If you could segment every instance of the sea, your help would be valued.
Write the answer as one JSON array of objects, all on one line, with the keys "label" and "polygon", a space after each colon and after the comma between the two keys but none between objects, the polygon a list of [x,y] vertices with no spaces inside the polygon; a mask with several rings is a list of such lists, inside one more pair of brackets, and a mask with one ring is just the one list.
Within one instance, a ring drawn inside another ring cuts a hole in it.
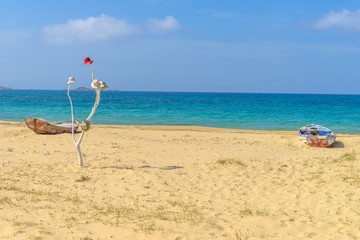
[{"label": "sea", "polygon": [[[331,129],[336,133],[360,134],[360,95],[301,94],[239,93],[207,93],[185,92],[138,92],[116,91],[102,91],[99,106],[91,121],[92,124],[122,125],[151,125],[182,126],[201,126],[221,128],[261,130],[285,130],[296,131],[305,124],[316,123]],[[0,90],[0,120],[7,121],[24,121],[25,118],[34,117],[45,119],[51,122],[71,121],[71,114],[70,105],[66,90]],[[71,91],[70,93],[74,106],[75,119],[81,121],[87,118],[92,109],[96,95],[94,91]]]}]

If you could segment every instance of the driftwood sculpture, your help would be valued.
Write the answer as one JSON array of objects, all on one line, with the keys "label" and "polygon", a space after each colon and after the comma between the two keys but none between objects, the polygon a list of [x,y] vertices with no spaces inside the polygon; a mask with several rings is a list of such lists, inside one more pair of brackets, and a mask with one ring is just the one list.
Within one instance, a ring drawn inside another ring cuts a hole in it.
[{"label": "driftwood sculpture", "polygon": [[84,136],[85,132],[89,130],[91,125],[90,121],[94,114],[99,104],[100,100],[100,91],[109,87],[103,81],[96,79],[94,79],[94,71],[91,64],[94,62],[89,58],[85,58],[84,61],[83,65],[88,64],[89,64],[90,68],[92,72],[92,80],[91,87],[94,88],[94,89],[96,93],[96,97],[94,105],[90,114],[87,118],[88,119],[83,120],[80,127],[81,127],[81,134],[78,140],[76,140],[74,132],[74,121],[73,106],[70,94],[71,83],[77,82],[76,81],[74,77],[70,77],[68,83],[69,85],[67,94],[69,98],[71,107],[72,125],[72,135],[78,154],[79,162],[79,166],[83,166],[83,161],[80,146],[82,140]]}]

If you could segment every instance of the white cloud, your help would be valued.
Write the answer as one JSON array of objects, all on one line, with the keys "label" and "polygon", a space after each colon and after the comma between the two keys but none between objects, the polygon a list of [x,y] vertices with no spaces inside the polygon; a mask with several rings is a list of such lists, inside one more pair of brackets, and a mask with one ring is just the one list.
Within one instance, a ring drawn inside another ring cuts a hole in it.
[{"label": "white cloud", "polygon": [[164,34],[169,32],[181,30],[183,28],[175,18],[171,16],[167,16],[163,19],[156,19],[150,18],[148,21],[148,29],[153,32],[156,33],[160,34]]},{"label": "white cloud", "polygon": [[53,43],[65,43],[76,42],[80,41],[85,42],[102,41],[115,38],[120,38],[136,34],[137,33],[137,29],[126,21],[117,19],[106,15],[102,15],[99,17],[89,17],[86,19],[82,19],[70,20],[66,23],[47,26],[43,29],[43,34],[46,40]]},{"label": "white cloud", "polygon": [[340,12],[334,12],[332,11],[326,15],[322,18],[313,23],[313,28],[318,29],[327,29],[335,27],[342,28],[351,31],[360,31],[360,10],[357,10],[353,12],[345,9]]}]

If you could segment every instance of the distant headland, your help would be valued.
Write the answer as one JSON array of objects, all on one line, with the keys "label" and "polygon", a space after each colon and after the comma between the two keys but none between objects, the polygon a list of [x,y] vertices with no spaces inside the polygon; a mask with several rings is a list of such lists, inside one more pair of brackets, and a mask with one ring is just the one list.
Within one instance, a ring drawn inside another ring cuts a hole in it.
[{"label": "distant headland", "polygon": [[4,87],[0,86],[0,90],[11,90],[11,88]]},{"label": "distant headland", "polygon": [[[71,90],[76,91],[92,91],[95,89],[83,87],[79,87]],[[120,91],[116,89],[110,89],[112,90],[106,89],[102,91]]]},{"label": "distant headland", "polygon": [[84,87],[79,87],[72,90],[75,91],[90,91],[93,89]]},{"label": "distant headland", "polygon": [[[72,89],[72,91],[92,91],[95,89],[84,87],[80,87]],[[16,89],[0,86],[0,90],[39,90],[37,89],[17,89],[16,87]],[[101,90],[104,91],[121,91],[117,89],[104,89],[106,90]],[[60,89],[66,91],[68,90],[66,89]]]}]

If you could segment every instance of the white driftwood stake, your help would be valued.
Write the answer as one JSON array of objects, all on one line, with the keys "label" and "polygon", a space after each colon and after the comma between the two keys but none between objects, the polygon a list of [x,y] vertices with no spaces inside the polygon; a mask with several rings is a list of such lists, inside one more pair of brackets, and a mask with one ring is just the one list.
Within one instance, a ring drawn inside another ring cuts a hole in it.
[{"label": "white driftwood stake", "polygon": [[84,134],[84,131],[82,132],[78,141],[77,142],[75,137],[74,130],[74,120],[73,107],[71,98],[69,92],[70,92],[71,84],[71,83],[76,81],[75,80],[73,77],[70,77],[69,80],[68,84],[69,84],[68,90],[67,94],[69,98],[71,107],[72,123],[72,136],[76,147],[78,152],[79,162],[79,166],[83,166],[82,154],[81,153],[80,144]]},{"label": "white driftwood stake", "polygon": [[72,101],[69,93],[71,87],[71,83],[77,81],[73,78],[75,77],[70,77],[68,83],[69,85],[67,94],[69,98],[71,107],[72,123],[72,134],[73,140],[77,149],[79,160],[79,166],[83,166],[83,162],[82,157],[80,146],[82,139],[85,133],[85,131],[89,130],[90,126],[90,121],[94,114],[99,104],[100,100],[100,93],[101,89],[104,89],[108,87],[105,83],[99,80],[95,80],[94,77],[94,73],[93,69],[91,65],[92,61],[91,60],[87,58],[84,64],[90,63],[90,67],[92,72],[92,79],[93,81],[91,85],[95,90],[96,94],[96,97],[94,105],[90,114],[87,119],[83,121],[81,125],[82,129],[82,132],[77,142],[76,140],[74,130],[74,118]]}]

